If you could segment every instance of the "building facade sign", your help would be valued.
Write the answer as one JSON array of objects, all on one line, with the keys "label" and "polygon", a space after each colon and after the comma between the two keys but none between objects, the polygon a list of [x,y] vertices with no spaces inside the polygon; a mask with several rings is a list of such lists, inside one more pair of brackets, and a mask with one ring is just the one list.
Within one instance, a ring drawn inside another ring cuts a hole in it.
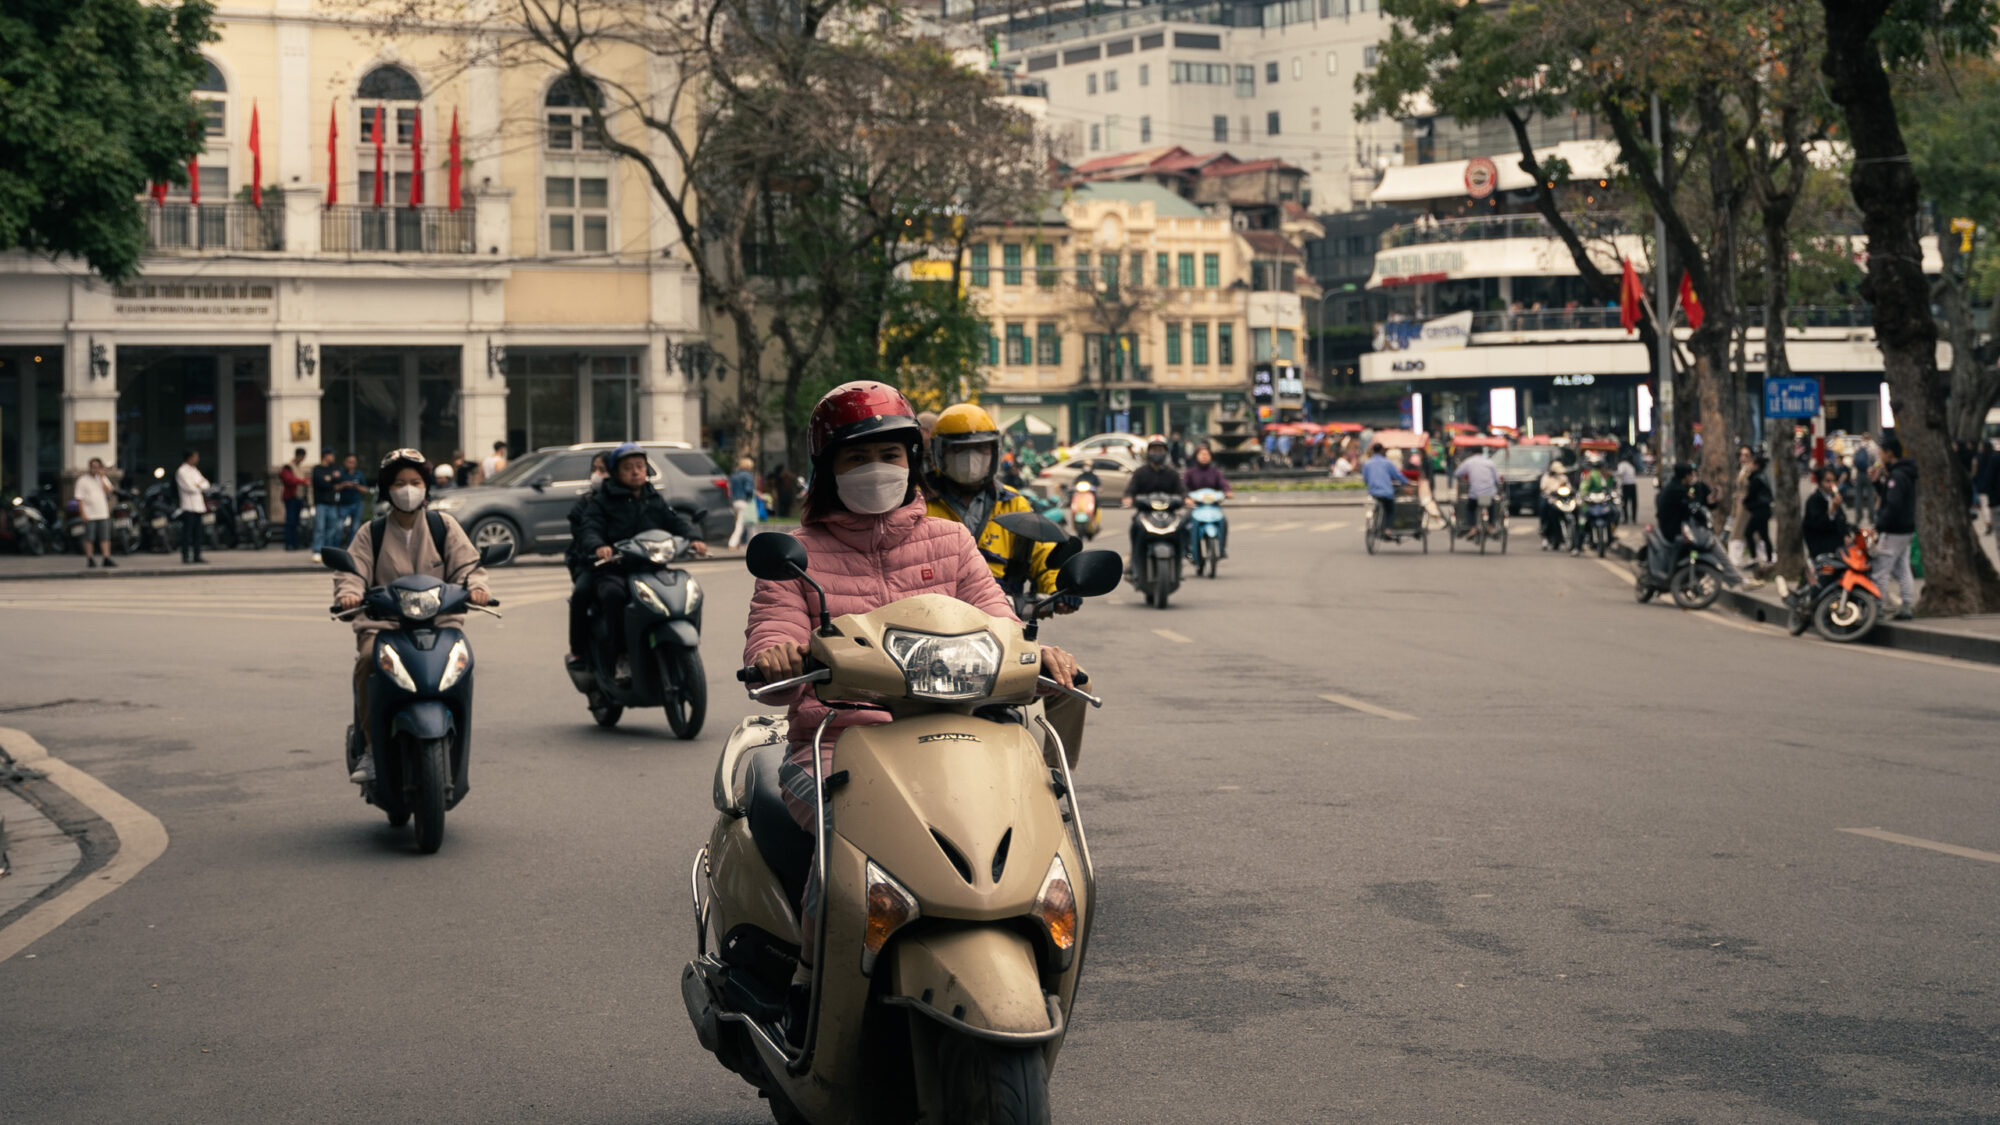
[{"label": "building facade sign", "polygon": [[121,316],[160,317],[241,317],[268,318],[274,315],[275,287],[269,282],[230,281],[138,282],[117,286],[114,292],[114,311]]}]

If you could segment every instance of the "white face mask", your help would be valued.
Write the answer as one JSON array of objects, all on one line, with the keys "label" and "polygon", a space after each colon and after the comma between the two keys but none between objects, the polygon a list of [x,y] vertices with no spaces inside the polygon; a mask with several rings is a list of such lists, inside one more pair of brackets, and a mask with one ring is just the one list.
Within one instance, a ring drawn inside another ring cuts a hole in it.
[{"label": "white face mask", "polygon": [[849,510],[860,514],[881,515],[901,506],[908,491],[908,471],[906,466],[875,461],[838,474],[835,481],[837,495]]},{"label": "white face mask", "polygon": [[947,455],[945,466],[946,475],[955,482],[966,485],[976,485],[984,482],[992,468],[993,450],[985,448],[953,451]]},{"label": "white face mask", "polygon": [[393,487],[390,491],[391,503],[397,510],[408,513],[417,511],[424,505],[425,489],[420,485],[404,485]]},{"label": "white face mask", "polygon": [[589,480],[592,485],[597,484],[604,480],[608,477],[608,473],[598,470],[594,470],[590,473]]}]

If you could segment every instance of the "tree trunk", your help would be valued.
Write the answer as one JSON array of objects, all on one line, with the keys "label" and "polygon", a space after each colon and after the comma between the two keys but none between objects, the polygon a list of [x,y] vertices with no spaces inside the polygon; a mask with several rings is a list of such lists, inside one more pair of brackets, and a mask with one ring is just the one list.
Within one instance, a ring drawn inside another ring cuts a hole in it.
[{"label": "tree trunk", "polygon": [[[1773,515],[1774,574],[1790,576],[1802,575],[1806,567],[1802,539],[1802,510],[1797,459],[1794,455],[1793,420],[1765,418],[1765,447],[1770,460],[1774,494]],[[1790,251],[1788,228],[1795,196],[1766,199],[1763,212],[1766,286],[1764,344],[1766,378],[1784,378],[1790,375],[1785,327],[1789,299]]]},{"label": "tree trunk", "polygon": [[1936,369],[1937,326],[1931,316],[1918,236],[1919,188],[1895,112],[1892,92],[1874,36],[1889,8],[1889,0],[1822,0],[1828,35],[1823,69],[1830,81],[1830,94],[1844,114],[1854,153],[1850,176],[1851,192],[1862,215],[1869,248],[1867,274],[1860,291],[1873,307],[1877,344],[1882,353],[1898,437],[1920,470],[1917,519],[1927,577],[1917,611],[1925,615],[1960,615],[2000,611],[2000,577],[1972,535],[1969,487],[1957,466],[1947,431],[1943,384]]},{"label": "tree trunk", "polygon": [[[1960,255],[1956,236],[1947,229],[1936,231],[1943,265],[1935,291],[1937,302],[1943,309],[1946,334],[1952,350],[1952,366],[1947,404],[1950,437],[1956,442],[1979,442],[1982,438],[1986,414],[2000,396],[2000,368],[1979,362],[1970,299],[1960,275]],[[1940,215],[1940,229],[1947,225]]]}]

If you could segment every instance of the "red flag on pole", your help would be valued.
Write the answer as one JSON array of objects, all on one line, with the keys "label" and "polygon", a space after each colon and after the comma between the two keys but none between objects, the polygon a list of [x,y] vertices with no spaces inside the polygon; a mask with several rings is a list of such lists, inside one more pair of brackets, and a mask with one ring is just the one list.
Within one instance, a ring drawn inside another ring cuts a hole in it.
[{"label": "red flag on pole", "polygon": [[337,204],[338,192],[337,118],[338,107],[336,98],[330,110],[327,150],[329,161],[329,177],[325,203],[328,207]]},{"label": "red flag on pole", "polygon": [[1620,324],[1628,334],[1632,334],[1642,318],[1643,286],[1636,271],[1628,259],[1621,259],[1622,273],[1620,292]]},{"label": "red flag on pole", "polygon": [[380,208],[383,204],[384,198],[383,175],[384,144],[383,139],[383,108],[379,103],[375,111],[373,128],[374,154],[373,207]]},{"label": "red flag on pole", "polygon": [[197,207],[200,203],[200,180],[198,158],[190,158],[188,165],[190,184],[191,203]]},{"label": "red flag on pole", "polygon": [[168,184],[163,181],[155,181],[150,186],[150,195],[157,206],[163,206],[168,194]]},{"label": "red flag on pole", "polygon": [[448,202],[449,210],[455,212],[461,209],[462,203],[461,188],[462,170],[460,137],[457,108],[454,109],[449,140]]},{"label": "red flag on pole", "polygon": [[256,103],[254,99],[248,139],[249,149],[252,159],[251,185],[253,206],[260,209],[262,204],[261,187],[261,148],[259,130],[259,117]]},{"label": "red flag on pole", "polygon": [[1705,319],[1705,311],[1693,287],[1690,274],[1684,271],[1679,288],[1679,298],[1691,328],[1699,330]]},{"label": "red flag on pole", "polygon": [[410,207],[422,207],[424,200],[424,175],[422,145],[421,108],[413,109],[413,130],[411,143],[412,161],[412,176],[408,201]]}]

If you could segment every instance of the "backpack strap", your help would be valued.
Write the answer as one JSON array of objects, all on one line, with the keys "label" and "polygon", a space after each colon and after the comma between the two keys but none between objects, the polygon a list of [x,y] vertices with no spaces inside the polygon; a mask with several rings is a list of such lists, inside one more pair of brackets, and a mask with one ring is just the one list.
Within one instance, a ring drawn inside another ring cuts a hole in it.
[{"label": "backpack strap", "polygon": [[370,576],[372,581],[379,569],[380,560],[388,517],[378,517],[370,521],[371,544],[373,553]]},{"label": "backpack strap", "polygon": [[[426,522],[432,543],[440,557],[441,562],[446,558],[446,528],[444,514],[426,510]],[[373,554],[371,570],[371,580],[379,568],[388,517],[378,517],[370,522],[371,543]]]}]

